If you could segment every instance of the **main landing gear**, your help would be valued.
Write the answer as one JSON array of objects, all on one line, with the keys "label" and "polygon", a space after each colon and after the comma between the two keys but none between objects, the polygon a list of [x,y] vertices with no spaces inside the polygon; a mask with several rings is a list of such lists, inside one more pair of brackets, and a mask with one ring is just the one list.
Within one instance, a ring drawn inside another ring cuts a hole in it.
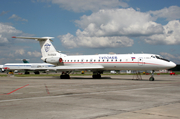
[{"label": "main landing gear", "polygon": [[95,79],[100,79],[101,78],[101,74],[104,72],[93,72],[92,78]]},{"label": "main landing gear", "polygon": [[70,75],[69,77],[70,72],[62,72],[61,76],[60,74],[60,79],[70,79]]},{"label": "main landing gear", "polygon": [[26,70],[24,74],[29,74],[31,73],[27,71]]},{"label": "main landing gear", "polygon": [[155,80],[154,77],[154,71],[153,69],[150,79],[149,77],[149,81],[154,81]]},{"label": "main landing gear", "polygon": [[34,74],[40,74],[40,72],[38,71],[34,71]]}]

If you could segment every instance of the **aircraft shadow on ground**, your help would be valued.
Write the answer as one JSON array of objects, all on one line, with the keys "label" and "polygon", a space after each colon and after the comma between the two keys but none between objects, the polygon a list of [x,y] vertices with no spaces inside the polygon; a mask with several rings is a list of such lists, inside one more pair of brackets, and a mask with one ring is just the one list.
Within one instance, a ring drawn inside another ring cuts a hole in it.
[{"label": "aircraft shadow on ground", "polygon": [[[93,80],[91,79],[96,80],[101,80],[99,79],[94,79],[91,77],[84,77],[80,76],[82,77],[78,76],[80,77],[75,77],[71,76],[70,79],[89,79]],[[110,77],[101,77],[101,79],[113,79]],[[57,79],[61,79],[57,76],[52,77],[54,78]]]},{"label": "aircraft shadow on ground", "polygon": [[[76,80],[80,79],[83,80],[81,79],[88,80],[119,80],[134,81],[149,81],[149,78],[148,77],[144,78],[141,79],[143,80],[139,79],[133,79],[133,76],[132,78],[128,77],[130,78],[118,77],[109,77],[105,76],[107,77],[102,76],[101,79],[93,79],[90,75],[89,77],[81,76],[74,76],[76,77],[72,76],[71,75],[70,79],[65,79],[67,80]],[[53,76],[51,77],[25,77],[28,79],[35,79],[42,80],[40,79],[44,80],[42,79],[46,80],[53,79],[64,80],[64,79],[60,79],[60,77],[58,76]],[[151,81],[151,82],[162,81],[160,82],[165,81],[170,81],[174,80],[172,78],[170,79],[163,79],[155,78],[155,81]],[[18,78],[26,78],[24,77],[15,77]]]},{"label": "aircraft shadow on ground", "polygon": [[[127,78],[120,78],[122,77],[116,78],[106,77],[102,77],[99,79],[94,79],[91,77],[84,77],[82,76],[74,77],[72,75],[70,79],[65,79],[67,80],[76,80],[80,79],[83,80],[81,79],[88,80],[105,80],[103,79],[110,80],[120,80],[133,81],[150,81],[148,79],[144,79],[140,80],[141,79],[137,80],[139,79]],[[53,76],[54,79],[65,80],[63,79],[61,79],[57,76]]]}]

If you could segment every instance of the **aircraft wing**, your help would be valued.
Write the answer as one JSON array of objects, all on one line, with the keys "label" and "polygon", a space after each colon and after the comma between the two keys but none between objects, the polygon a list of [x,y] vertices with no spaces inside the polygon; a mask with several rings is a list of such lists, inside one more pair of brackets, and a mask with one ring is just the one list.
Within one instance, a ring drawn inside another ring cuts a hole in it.
[{"label": "aircraft wing", "polygon": [[50,67],[46,69],[51,70],[57,70],[62,71],[60,70],[64,71],[75,70],[95,70],[100,69],[98,70],[105,68],[103,66],[99,65],[88,66],[84,66],[80,65],[82,66],[62,66]]},{"label": "aircraft wing", "polygon": [[17,38],[22,39],[34,39],[38,41],[40,41],[48,39],[51,41],[53,41],[51,39],[55,38],[53,37],[18,37],[14,36],[11,38],[15,38],[19,39]]}]

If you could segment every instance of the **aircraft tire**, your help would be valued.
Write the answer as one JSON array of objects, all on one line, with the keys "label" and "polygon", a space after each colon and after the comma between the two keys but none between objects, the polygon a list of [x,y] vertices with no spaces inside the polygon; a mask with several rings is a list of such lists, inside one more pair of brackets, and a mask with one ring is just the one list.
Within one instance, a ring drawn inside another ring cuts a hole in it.
[{"label": "aircraft tire", "polygon": [[70,76],[68,75],[60,75],[60,79],[70,79]]},{"label": "aircraft tire", "polygon": [[99,73],[97,76],[98,79],[101,79],[101,75]]},{"label": "aircraft tire", "polygon": [[150,81],[154,81],[154,77],[150,77],[149,80]]},{"label": "aircraft tire", "polygon": [[39,71],[35,71],[34,74],[40,74],[40,72]]},{"label": "aircraft tire", "polygon": [[25,72],[25,74],[30,74],[30,72]]}]

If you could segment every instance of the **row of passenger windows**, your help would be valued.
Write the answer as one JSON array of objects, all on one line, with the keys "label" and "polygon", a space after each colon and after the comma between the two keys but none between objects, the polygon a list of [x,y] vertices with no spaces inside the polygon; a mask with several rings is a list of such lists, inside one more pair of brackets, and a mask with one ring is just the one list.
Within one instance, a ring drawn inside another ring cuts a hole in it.
[{"label": "row of passenger windows", "polygon": [[119,62],[123,61],[121,59],[119,60],[115,59],[117,60],[64,60],[64,62],[114,62],[121,61]]}]

